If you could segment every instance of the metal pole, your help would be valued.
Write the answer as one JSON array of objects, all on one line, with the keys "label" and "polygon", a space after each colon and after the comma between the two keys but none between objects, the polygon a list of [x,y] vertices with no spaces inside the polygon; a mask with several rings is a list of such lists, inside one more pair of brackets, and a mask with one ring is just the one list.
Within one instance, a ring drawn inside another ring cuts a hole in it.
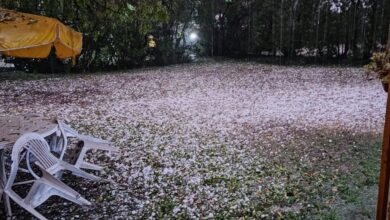
[{"label": "metal pole", "polygon": [[[385,124],[384,129],[383,136],[383,140],[381,160],[381,164],[380,177],[378,195],[377,209],[377,213],[376,220],[386,220],[390,209],[388,209],[389,191],[390,169],[390,111],[390,93],[388,93],[386,108]],[[388,40],[386,49],[390,52],[390,26],[389,24]]]}]

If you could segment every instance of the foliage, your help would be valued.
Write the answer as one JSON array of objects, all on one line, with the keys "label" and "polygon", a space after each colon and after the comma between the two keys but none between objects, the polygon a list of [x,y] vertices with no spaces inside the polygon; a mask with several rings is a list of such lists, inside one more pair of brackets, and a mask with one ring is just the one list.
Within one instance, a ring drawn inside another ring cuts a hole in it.
[{"label": "foliage", "polygon": [[379,53],[374,53],[371,58],[371,62],[364,67],[369,71],[369,72],[377,74],[378,78],[385,82],[388,82],[388,76],[390,72],[390,52],[383,52]]},{"label": "foliage", "polygon": [[[146,35],[153,34],[157,39],[157,46],[154,52],[157,56],[156,64],[168,64],[174,62],[180,61],[181,58],[176,57],[172,60],[163,58],[183,55],[183,53],[176,53],[180,45],[176,45],[176,36],[170,33],[180,17],[180,23],[188,22],[186,21],[192,17],[178,15],[179,11],[188,12],[182,9],[186,7],[185,2],[181,1],[146,0],[136,0],[132,1],[124,0],[111,1],[103,0],[90,1],[78,0],[62,1],[45,0],[37,1],[16,1],[6,0],[0,3],[0,7],[3,7],[19,11],[53,17],[57,18],[66,24],[83,33],[83,51],[79,58],[76,69],[81,70],[122,69],[133,67],[142,66],[145,64],[145,57],[151,52],[147,50],[146,43]],[[181,33],[185,31],[185,28],[175,31]]]},{"label": "foliage", "polygon": [[[93,1],[81,0],[38,0],[34,1],[16,0],[2,0],[0,6],[14,10],[54,17],[82,32],[84,37],[82,54],[79,58],[77,69],[82,70],[123,69],[147,65],[162,65],[187,61],[192,53],[207,56],[226,56],[230,57],[267,56],[294,58],[300,56],[316,62],[367,60],[372,52],[383,50],[387,37],[387,33],[390,5],[384,0],[368,1],[364,0],[264,0],[260,1],[252,0],[100,0]],[[154,50],[146,50],[146,36],[150,34],[155,37],[157,46]],[[192,31],[198,32],[199,38],[198,43],[191,43],[187,38]],[[145,62],[145,57],[155,57],[155,60]]]},{"label": "foliage", "polygon": [[340,0],[336,1],[330,0],[266,0],[260,1],[252,0],[232,1],[218,0],[212,1],[200,0],[201,7],[197,8],[199,13],[198,22],[204,35],[202,43],[206,46],[209,55],[245,57],[246,56],[280,56],[291,58],[302,56],[316,61],[339,60],[348,59],[348,61],[355,60],[367,60],[372,52],[383,50],[387,37],[387,31],[390,14],[385,12],[390,10],[390,5],[383,0],[372,1],[354,0]]}]

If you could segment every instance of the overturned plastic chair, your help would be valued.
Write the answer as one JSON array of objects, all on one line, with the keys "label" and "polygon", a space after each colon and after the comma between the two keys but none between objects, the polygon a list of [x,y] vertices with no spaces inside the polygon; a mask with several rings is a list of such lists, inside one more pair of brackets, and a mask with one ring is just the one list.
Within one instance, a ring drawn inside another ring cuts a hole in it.
[{"label": "overturned plastic chair", "polygon": [[[36,133],[27,133],[19,138],[14,145],[12,152],[12,162],[10,174],[4,190],[7,195],[16,203],[28,211],[39,219],[46,219],[43,215],[36,211],[35,208],[43,203],[50,197],[56,195],[64,198],[79,205],[92,205],[89,201],[84,198],[77,192],[55,177],[55,174],[63,170],[68,170],[79,175],[92,180],[97,180],[95,176],[89,174],[77,168],[72,165],[60,160],[51,154],[49,146],[45,139]],[[20,163],[25,157],[29,172],[35,179],[21,182],[15,182],[19,168]],[[13,187],[19,185],[32,184],[32,185],[27,195],[23,198],[13,190]],[[42,174],[39,177],[32,169],[30,164],[33,159],[40,170]]]},{"label": "overturned plastic chair", "polygon": [[[66,137],[72,137],[78,139],[79,143],[77,145],[78,149],[73,156],[74,160],[73,163],[75,167],[85,169],[95,170],[99,171],[103,169],[101,166],[94,164],[85,161],[85,156],[88,151],[93,150],[101,150],[116,153],[120,151],[116,148],[111,146],[112,144],[111,142],[104,140],[85,135],[80,134],[69,126],[62,122],[58,121],[60,131]],[[60,157],[61,160],[64,156],[66,149],[66,145]]]}]

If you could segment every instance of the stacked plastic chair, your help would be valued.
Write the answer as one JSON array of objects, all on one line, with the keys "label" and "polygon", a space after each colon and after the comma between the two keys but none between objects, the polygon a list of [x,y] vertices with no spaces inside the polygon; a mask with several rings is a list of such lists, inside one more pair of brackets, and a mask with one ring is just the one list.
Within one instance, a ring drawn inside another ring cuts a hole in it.
[{"label": "stacked plastic chair", "polygon": [[[91,203],[74,190],[68,186],[56,177],[56,173],[68,170],[87,179],[95,181],[99,180],[99,178],[84,171],[68,163],[61,160],[53,155],[50,151],[50,147],[46,140],[43,137],[36,133],[28,133],[21,136],[14,145],[12,151],[12,162],[10,174],[4,189],[5,194],[21,207],[22,207],[39,219],[47,219],[34,209],[40,205],[50,197],[56,195],[64,198],[80,205],[90,205]],[[28,171],[35,179],[21,182],[15,182],[19,170],[26,171],[19,166],[22,159],[26,160]],[[25,185],[28,184],[32,184],[32,185],[27,195],[23,198],[17,193],[12,188],[18,185]],[[36,174],[30,165],[33,163],[40,169],[41,175]]]},{"label": "stacked plastic chair", "polygon": [[[1,178],[5,181],[0,183],[0,196],[3,195],[3,202],[8,216],[12,216],[10,203],[10,199],[28,211],[39,219],[47,219],[34,209],[52,196],[56,195],[80,205],[90,205],[91,203],[85,199],[78,193],[61,181],[62,176],[64,171],[68,171],[77,176],[94,181],[100,181],[101,178],[87,172],[82,169],[86,169],[98,171],[104,168],[100,166],[86,161],[86,156],[89,151],[96,150],[100,150],[112,152],[118,152],[118,149],[112,146],[111,142],[85,135],[79,133],[58,119],[55,128],[42,133],[27,133],[18,138],[12,148],[11,160],[7,160],[11,167],[8,178],[5,170],[0,170]],[[21,196],[15,188],[21,185],[29,190],[26,196]],[[30,179],[26,181],[16,182],[20,173],[27,173]],[[75,141],[77,142],[75,149],[69,149],[69,145]],[[4,159],[1,154],[0,162],[4,163]],[[4,164],[0,167],[5,168]]]}]

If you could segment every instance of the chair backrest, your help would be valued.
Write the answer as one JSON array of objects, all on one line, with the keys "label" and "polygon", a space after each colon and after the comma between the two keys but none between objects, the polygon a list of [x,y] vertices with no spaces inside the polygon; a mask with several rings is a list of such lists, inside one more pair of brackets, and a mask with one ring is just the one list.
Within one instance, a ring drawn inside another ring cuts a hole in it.
[{"label": "chair backrest", "polygon": [[62,143],[61,145],[58,143],[61,149],[59,149],[61,153],[60,154],[60,160],[63,160],[64,157],[68,146],[67,142],[67,138],[68,138],[66,133],[64,129],[64,125],[66,125],[59,120],[57,120],[58,126],[59,130],[58,128],[60,140]]},{"label": "chair backrest", "polygon": [[39,161],[42,166],[42,167],[46,169],[51,167],[57,163],[58,159],[50,152],[50,148],[48,144],[45,139],[38,134],[36,133],[27,133],[23,135],[15,142],[14,147],[12,150],[12,160],[14,161],[18,160],[20,156],[19,155],[23,149],[25,149],[29,152]]},{"label": "chair backrest", "polygon": [[[41,164],[45,169],[51,167],[56,164],[57,160],[54,155],[50,153],[49,145],[48,144],[43,137],[36,133],[26,133],[17,139],[17,140],[13,146],[12,151],[11,160],[12,158],[12,163],[10,173],[5,187],[5,191],[10,190],[14,183],[19,168],[19,164],[22,158],[23,160],[22,153],[24,149],[25,149],[36,157],[36,158]],[[28,163],[27,165],[31,173],[35,178],[39,178],[31,169]],[[28,158],[28,155],[25,156]]]}]

